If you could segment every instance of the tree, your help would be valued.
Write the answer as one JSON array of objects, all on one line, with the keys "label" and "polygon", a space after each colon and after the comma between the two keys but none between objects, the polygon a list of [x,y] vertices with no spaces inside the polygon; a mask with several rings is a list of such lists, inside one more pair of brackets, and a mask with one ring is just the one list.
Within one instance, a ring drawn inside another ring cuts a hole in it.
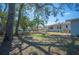
[{"label": "tree", "polygon": [[1,49],[0,52],[0,54],[4,55],[8,55],[11,50],[11,45],[13,37],[13,22],[15,14],[15,4],[10,4],[12,3],[8,4],[9,9],[8,10],[8,17],[6,27],[6,31],[5,36],[0,49]]},{"label": "tree", "polygon": [[[57,15],[60,14],[63,16],[64,12],[64,7],[63,9],[64,5],[65,4],[59,4],[61,3],[57,4],[51,4],[47,3],[49,4],[45,3],[39,4],[41,3],[37,4],[28,4],[27,8],[31,11],[33,11],[33,14],[34,18],[38,17],[38,16],[42,19],[47,23],[48,19],[50,15],[54,16],[56,19],[55,23],[56,22],[58,21]],[[28,11],[27,10],[27,12],[28,12]],[[30,13],[29,12],[29,14],[30,14]]]},{"label": "tree", "polygon": [[15,34],[18,35],[18,29],[21,18],[23,6],[24,6],[24,3],[18,5],[21,5],[19,7],[18,16],[18,20],[16,25]]},{"label": "tree", "polygon": [[8,20],[6,20],[7,16],[7,10],[6,12],[7,8],[7,4],[0,4],[0,18],[2,26],[3,32],[5,32],[6,21]]},{"label": "tree", "polygon": [[[34,19],[39,16],[39,18],[40,16],[42,20],[43,19],[47,24],[47,21],[49,17],[51,14],[55,16],[53,17],[56,17],[58,13],[62,12],[61,13],[63,12],[59,9],[62,9],[61,6],[57,7],[53,4],[43,4],[45,3],[41,4],[25,4],[21,3],[23,4],[19,4],[18,16],[18,20],[16,26],[15,32],[16,36],[18,33],[18,29],[20,21],[22,17],[22,15],[32,14],[28,11],[33,11],[33,13]],[[60,5],[61,5],[61,4],[60,3]]]},{"label": "tree", "polygon": [[27,29],[28,29],[30,22],[29,18],[25,16],[23,16],[20,21],[20,23],[19,23],[21,27],[23,30],[24,32],[26,28]]},{"label": "tree", "polygon": [[[38,17],[37,17],[31,21],[31,27],[35,27],[34,28],[35,29],[37,29],[37,31],[40,25],[44,27],[45,22],[43,21],[45,20],[43,20]],[[32,28],[32,29],[33,29],[33,28]]]}]

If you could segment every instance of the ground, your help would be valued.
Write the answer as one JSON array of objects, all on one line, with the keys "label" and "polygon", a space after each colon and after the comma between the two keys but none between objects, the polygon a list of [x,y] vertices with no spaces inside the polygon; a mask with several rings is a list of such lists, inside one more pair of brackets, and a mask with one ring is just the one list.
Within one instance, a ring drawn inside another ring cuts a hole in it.
[{"label": "ground", "polygon": [[[66,55],[67,53],[68,48],[66,47],[65,47],[59,46],[61,47],[47,45],[46,47],[47,42],[49,44],[57,43],[55,44],[60,45],[58,44],[63,45],[61,44],[65,45],[69,44],[73,41],[71,41],[71,37],[68,37],[70,35],[68,33],[65,33],[65,36],[64,33],[58,33],[58,34],[55,32],[56,33],[52,32],[48,33],[50,32],[47,33],[49,34],[38,34],[40,33],[36,34],[31,34],[27,36],[26,35],[22,36],[22,35],[18,37],[16,36],[13,37],[12,46],[12,51],[9,53],[12,55],[21,55],[19,54],[24,55],[44,55],[48,54],[49,55],[50,54],[55,55],[53,54],[58,55]],[[76,40],[75,43],[75,45],[79,45],[79,40]],[[0,36],[0,42],[2,42],[3,36]],[[23,41],[24,38],[25,41]],[[68,36],[66,35],[68,34]]]},{"label": "ground", "polygon": [[70,33],[66,33],[56,32],[46,32],[50,35],[72,35]]},{"label": "ground", "polygon": [[[26,55],[32,55],[30,54],[38,55],[42,55],[49,54],[49,51],[51,55],[52,54],[59,54],[63,55],[66,54],[66,51],[63,50],[59,48],[55,47],[51,47],[50,51],[47,49],[49,49],[49,46],[39,46],[41,47],[37,46],[30,46],[30,45],[26,43],[22,43],[21,46],[21,48],[17,47],[19,46],[15,46],[19,44],[19,40],[13,40],[16,42],[13,42],[14,46],[12,47],[14,47],[10,54],[11,54],[15,55],[13,54],[17,55],[19,54]],[[19,39],[17,37],[14,38]],[[17,42],[17,44],[14,43]]]}]

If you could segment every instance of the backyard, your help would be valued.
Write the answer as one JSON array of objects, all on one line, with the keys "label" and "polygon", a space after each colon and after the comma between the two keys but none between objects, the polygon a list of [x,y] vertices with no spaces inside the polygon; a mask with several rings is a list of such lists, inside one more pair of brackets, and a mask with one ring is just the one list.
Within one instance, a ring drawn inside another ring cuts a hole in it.
[{"label": "backyard", "polygon": [[[52,33],[54,34],[53,35],[47,34],[38,34],[40,33],[37,34],[33,33],[35,34],[23,35],[19,35],[18,37],[14,36],[14,39],[12,45],[12,52],[11,50],[10,54],[15,55],[21,54],[24,55],[43,55],[47,54],[47,55],[49,54],[52,55],[50,54],[55,55],[53,54],[58,55],[65,55],[69,53],[67,53],[69,50],[68,48],[71,47],[71,43],[73,46],[72,42],[72,38],[68,35],[63,35],[63,33],[61,33],[62,35],[56,33],[55,31],[55,33],[53,32],[49,32]],[[74,41],[75,43],[74,42],[75,46],[78,46],[79,44],[79,39],[78,41],[79,38],[73,38],[77,40]],[[74,52],[74,50],[78,52],[76,53],[79,53],[77,49],[79,48],[79,47],[76,47],[74,49],[70,49],[71,50],[69,51],[73,50],[71,54],[75,53]],[[0,40],[1,43],[3,41],[1,41],[3,37],[1,35]]]},{"label": "backyard", "polygon": [[[38,3],[34,4],[36,3],[31,4],[27,3],[18,3],[14,4],[16,3],[11,4],[7,3],[6,5],[6,3],[2,3],[1,5],[0,3],[0,55],[78,55],[79,53],[79,15],[78,14],[79,10],[78,12],[79,8],[79,5],[75,3],[76,4],[70,4],[70,3],[68,4],[64,3],[66,4],[56,3],[57,4],[51,3]],[[69,15],[66,14],[69,12]],[[67,7],[68,9],[68,10],[66,9]],[[77,12],[76,13],[76,14],[73,13]],[[73,10],[76,9],[78,10]],[[78,18],[76,18],[77,16]],[[70,15],[71,14],[73,15]],[[65,17],[66,16],[68,17]]]},{"label": "backyard", "polygon": [[[69,54],[71,50],[71,54],[75,54],[79,53],[78,51],[79,47],[79,39],[78,41],[79,38],[72,38],[70,36],[66,36],[65,38],[65,34],[63,37],[61,34],[61,37],[58,33],[58,35],[54,35],[50,36],[49,34],[41,34],[37,33],[39,34],[31,34],[31,35],[26,37],[26,36],[22,38],[19,39],[23,40],[24,38],[24,43],[22,43],[21,48],[24,50],[21,50],[22,55],[23,54],[27,54],[38,55],[43,55],[48,54],[46,55],[51,54],[49,55],[53,54],[54,56],[54,54],[59,55],[64,55],[68,54],[69,51]],[[20,53],[17,49],[14,49],[14,50],[15,52],[12,52],[16,54],[16,51],[15,50],[16,50]],[[75,39],[74,42],[73,44],[73,41],[73,40],[71,39]],[[73,45],[73,48],[72,46]],[[24,48],[25,47],[27,48]]]}]

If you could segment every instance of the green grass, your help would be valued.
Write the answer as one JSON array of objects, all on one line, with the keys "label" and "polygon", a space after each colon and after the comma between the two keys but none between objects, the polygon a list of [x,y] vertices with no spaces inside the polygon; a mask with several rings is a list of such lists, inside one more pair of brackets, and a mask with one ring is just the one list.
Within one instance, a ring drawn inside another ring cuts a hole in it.
[{"label": "green grass", "polygon": [[49,36],[46,34],[32,34],[31,36],[35,38],[47,38]]}]

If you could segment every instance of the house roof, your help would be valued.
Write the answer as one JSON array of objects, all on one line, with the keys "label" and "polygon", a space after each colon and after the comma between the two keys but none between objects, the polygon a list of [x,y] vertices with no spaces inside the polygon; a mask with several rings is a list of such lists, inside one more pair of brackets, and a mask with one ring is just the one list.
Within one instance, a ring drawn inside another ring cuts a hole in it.
[{"label": "house roof", "polygon": [[64,23],[59,23],[51,25],[47,26],[49,27],[56,26],[66,25],[72,23],[70,22],[62,22]]},{"label": "house roof", "polygon": [[79,18],[73,18],[75,19],[70,19],[65,22],[72,21],[79,21]]}]

